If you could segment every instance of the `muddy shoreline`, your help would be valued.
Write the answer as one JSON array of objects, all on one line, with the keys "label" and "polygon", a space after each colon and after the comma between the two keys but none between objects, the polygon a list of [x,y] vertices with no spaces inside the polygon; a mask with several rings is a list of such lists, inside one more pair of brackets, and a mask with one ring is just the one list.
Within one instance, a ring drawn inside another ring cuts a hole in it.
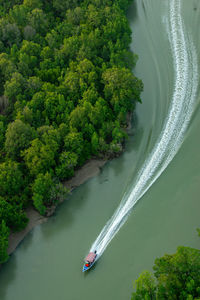
[{"label": "muddy shoreline", "polygon": [[[29,207],[26,211],[27,216],[29,220],[29,221],[25,229],[19,232],[13,233],[10,234],[9,239],[8,253],[9,255],[13,253],[17,247],[23,240],[25,237],[34,227],[47,221],[50,216],[55,212],[57,206],[53,206],[49,212],[47,217],[42,216],[33,208],[35,207]],[[107,161],[108,160],[92,159],[91,159],[81,168],[79,170],[75,171],[75,175],[69,180],[63,183],[65,187],[67,187],[69,191],[71,191],[75,188],[86,182],[89,179],[97,175],[100,171]]]}]

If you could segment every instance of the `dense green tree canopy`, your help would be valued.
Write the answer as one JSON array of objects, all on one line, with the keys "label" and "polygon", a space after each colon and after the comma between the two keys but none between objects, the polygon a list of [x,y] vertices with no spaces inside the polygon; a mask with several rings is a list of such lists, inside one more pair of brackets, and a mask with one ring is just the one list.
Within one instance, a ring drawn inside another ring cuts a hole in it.
[{"label": "dense green tree canopy", "polygon": [[125,13],[131,0],[24,0],[0,1],[0,163],[0,218],[1,230],[6,236],[0,240],[1,261],[6,260],[5,249],[8,230],[19,230],[25,226],[27,221],[23,210],[29,205],[33,205],[42,214],[47,214],[50,206],[58,202],[65,192],[58,183],[73,176],[75,170],[93,156],[102,157],[112,157],[121,152],[125,137],[126,119],[127,113],[133,111],[136,102],[140,101],[140,94],[143,87],[141,81],[133,75],[132,70],[138,57],[130,51],[131,31]]}]

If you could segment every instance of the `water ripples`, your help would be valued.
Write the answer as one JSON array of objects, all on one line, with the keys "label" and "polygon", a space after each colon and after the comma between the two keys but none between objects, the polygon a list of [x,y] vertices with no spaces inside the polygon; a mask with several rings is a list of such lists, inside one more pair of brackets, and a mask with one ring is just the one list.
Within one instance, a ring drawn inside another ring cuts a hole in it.
[{"label": "water ripples", "polygon": [[122,201],[114,214],[105,226],[91,247],[90,251],[96,250],[100,257],[112,239],[116,234],[127,219],[130,212],[134,206],[138,201],[147,191],[163,172],[172,160],[178,151],[184,139],[185,132],[188,127],[195,105],[198,83],[198,66],[196,51],[192,40],[187,36],[181,15],[181,0],[170,0],[168,7],[168,15],[165,19],[167,22],[166,27],[172,52],[174,68],[174,88],[168,113],[166,117],[162,131],[153,149],[142,166],[131,187],[124,195]]}]

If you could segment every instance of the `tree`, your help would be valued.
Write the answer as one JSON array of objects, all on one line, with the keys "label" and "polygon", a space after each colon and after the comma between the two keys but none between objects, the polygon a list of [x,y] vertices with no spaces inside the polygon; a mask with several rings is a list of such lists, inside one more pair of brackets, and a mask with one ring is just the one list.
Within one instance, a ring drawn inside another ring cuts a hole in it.
[{"label": "tree", "polygon": [[63,95],[53,92],[48,92],[46,95],[44,103],[45,113],[46,117],[51,121],[49,122],[55,122],[58,124],[65,121],[65,115],[64,113],[66,109],[66,101]]},{"label": "tree", "polygon": [[118,0],[116,1],[120,8],[124,10],[125,12],[130,4],[131,4],[132,0]]},{"label": "tree", "polygon": [[98,153],[99,145],[99,140],[98,135],[95,131],[92,136],[91,141],[92,152],[93,154],[97,154]]},{"label": "tree", "polygon": [[143,272],[140,276],[136,282],[136,292],[133,292],[132,299],[167,299],[171,300],[178,299],[200,299],[200,250],[195,249],[188,247],[178,247],[177,252],[172,255],[165,255],[160,258],[155,260],[154,271],[155,279],[150,272]]},{"label": "tree", "polygon": [[79,37],[75,36],[70,36],[72,37],[65,38],[64,41],[63,45],[61,49],[61,53],[62,53],[65,60],[65,62],[69,63],[71,61],[75,60],[77,54],[80,47],[80,41]]},{"label": "tree", "polygon": [[28,14],[28,17],[29,25],[36,30],[36,32],[40,33],[40,35],[46,34],[45,33],[48,27],[48,21],[45,14],[42,9],[36,8],[32,10],[31,13]]},{"label": "tree", "polygon": [[28,80],[27,81],[27,88],[25,92],[26,96],[31,99],[34,95],[35,94],[38,92],[40,92],[42,86],[42,82],[41,82],[40,78],[39,78],[35,76],[31,77],[30,76]]},{"label": "tree", "polygon": [[53,183],[53,181],[50,174],[48,172],[45,174],[38,174],[38,175],[34,182],[32,190],[33,192],[33,202],[36,209],[43,215],[45,214],[46,210],[45,204],[47,204],[50,199],[51,190]]},{"label": "tree", "polygon": [[130,70],[124,68],[120,68],[115,67],[106,70],[102,75],[103,81],[105,85],[104,89],[105,99],[110,100],[114,110],[117,114],[124,108],[126,112],[130,111],[133,107],[134,101],[141,101],[139,96],[141,92],[143,87],[142,82],[135,77]]},{"label": "tree", "polygon": [[59,0],[53,0],[53,7],[56,11],[62,15],[63,15],[64,11],[65,13],[67,9],[77,6],[79,2],[79,0],[69,0],[65,1]]},{"label": "tree", "polygon": [[60,140],[59,131],[48,126],[43,126],[38,129],[38,133],[39,137],[31,141],[30,147],[23,152],[23,156],[26,164],[29,170],[31,175],[37,176],[40,173],[45,173],[55,167],[56,163],[57,152],[58,152]]},{"label": "tree", "polygon": [[82,22],[83,22],[85,16],[85,12],[84,9],[78,6],[74,10],[68,9],[66,13],[66,18],[69,23],[69,24],[78,25]]},{"label": "tree", "polygon": [[166,255],[163,257],[155,260],[154,273],[158,281],[158,285],[157,292],[158,298],[166,297],[173,300],[176,294],[177,299],[187,299],[190,295],[194,297],[199,298],[200,294],[200,250],[195,249],[188,247],[178,247],[177,252],[173,255]]},{"label": "tree", "polygon": [[64,142],[64,147],[66,151],[74,152],[75,153],[79,156],[82,154],[83,148],[83,138],[82,133],[78,132],[71,132],[65,137]]},{"label": "tree", "polygon": [[45,121],[45,117],[43,113],[44,109],[44,105],[45,93],[41,91],[40,92],[36,92],[33,96],[30,102],[27,103],[28,108],[31,109],[33,116],[33,124],[36,128],[41,126],[43,125]]},{"label": "tree", "polygon": [[8,256],[7,252],[8,244],[9,228],[6,225],[4,220],[1,220],[0,227],[0,264],[6,262],[8,260]]},{"label": "tree", "polygon": [[91,109],[88,114],[88,116],[90,120],[97,130],[101,128],[103,123],[104,123],[106,119],[107,121],[112,119],[112,112],[108,105],[108,104],[104,99],[99,97],[95,104]]},{"label": "tree", "polygon": [[23,2],[24,6],[30,9],[41,8],[42,6],[42,1],[38,0],[24,0]]},{"label": "tree", "polygon": [[127,134],[121,129],[119,124],[120,123],[116,124],[114,130],[113,128],[112,135],[113,141],[117,143],[121,143],[126,137],[127,139]]},{"label": "tree", "polygon": [[19,158],[21,154],[21,151],[29,147],[31,141],[36,137],[36,133],[34,129],[28,124],[23,123],[21,120],[15,120],[15,121],[9,124],[6,133],[5,149],[9,155],[13,158]]},{"label": "tree", "polygon": [[86,111],[84,107],[80,106],[76,106],[76,108],[71,112],[70,117],[70,125],[72,128],[76,128],[78,131],[82,131],[81,130],[87,122],[88,120],[87,116],[88,112]]},{"label": "tree", "polygon": [[64,82],[67,89],[68,89],[68,93],[75,104],[77,104],[77,103],[80,98],[80,83],[79,81],[80,77],[78,73],[70,70],[66,75],[65,78],[65,82]]},{"label": "tree", "polygon": [[83,96],[82,101],[85,102],[85,101],[89,102],[93,105],[98,101],[99,95],[95,87],[94,86],[87,89],[87,90],[83,92]]},{"label": "tree", "polygon": [[56,152],[58,149],[58,145],[56,141],[52,140],[48,142],[42,142],[39,138],[35,138],[31,143],[30,147],[23,152],[23,157],[24,155],[25,162],[29,170],[31,175],[37,175],[40,173],[44,173],[46,172],[56,165],[55,156],[56,156]]},{"label": "tree", "polygon": [[14,63],[10,60],[9,56],[5,53],[1,53],[0,56],[0,68],[2,75],[3,78],[1,79],[4,79],[3,81],[6,80],[10,80],[11,76],[12,78],[13,73],[17,72],[16,71],[16,67]]},{"label": "tree", "polygon": [[[49,47],[52,49],[53,49],[59,46],[61,41],[61,37],[59,36],[58,32],[53,29],[50,32],[49,31],[45,37],[46,42],[47,42]],[[58,53],[60,53],[59,51]]]},{"label": "tree", "polygon": [[0,123],[0,149],[1,151],[4,145],[5,137],[5,127],[3,122],[1,120]]},{"label": "tree", "polygon": [[33,203],[35,208],[36,208],[41,215],[45,215],[46,211],[46,208],[44,204],[43,203],[43,199],[42,195],[38,194],[34,194],[32,200],[33,198]]},{"label": "tree", "polygon": [[57,167],[56,168],[56,174],[60,180],[68,179],[74,175],[74,169],[77,164],[78,159],[78,155],[76,153],[72,152],[62,152],[59,158],[59,163]]},{"label": "tree", "polygon": [[7,201],[2,197],[0,197],[0,220],[4,220],[7,226],[15,232],[15,231],[19,231],[25,228],[27,224],[28,220],[25,213],[23,211],[21,205],[17,205],[16,203],[12,203],[12,204]]},{"label": "tree", "polygon": [[9,47],[16,43],[18,46],[21,40],[21,34],[19,29],[17,25],[15,24],[11,24],[9,23],[5,25],[2,32],[2,40],[6,46],[10,46]]},{"label": "tree", "polygon": [[22,191],[23,185],[23,175],[20,169],[20,168],[19,164],[13,161],[9,160],[0,164],[0,196],[8,198],[18,194]]},{"label": "tree", "polygon": [[33,202],[36,209],[43,215],[46,213],[46,209],[48,206],[52,206],[54,204],[58,203],[64,195],[66,195],[67,190],[64,188],[53,179],[51,175],[48,172],[44,174],[38,174],[38,175],[35,180],[32,188],[33,194]]},{"label": "tree", "polygon": [[23,5],[15,5],[9,12],[9,14],[13,22],[17,24],[19,26],[25,26],[27,21],[27,16],[28,8]]},{"label": "tree", "polygon": [[7,81],[6,80],[5,87],[5,96],[6,96],[11,100],[13,101],[17,99],[17,96],[21,95],[23,92],[25,85],[25,80],[21,74],[17,72],[15,72],[12,76],[11,80]]},{"label": "tree", "polygon": [[37,66],[41,50],[41,49],[40,45],[31,41],[24,40],[22,43],[22,46],[18,54],[19,60],[18,67],[22,74],[23,72],[24,76],[32,75],[33,73],[34,68]]},{"label": "tree", "polygon": [[41,50],[41,46],[38,44],[31,41],[24,40],[22,43],[21,49],[19,51],[20,54],[26,54],[31,57],[32,56],[37,56],[35,57],[39,58]]},{"label": "tree", "polygon": [[137,292],[133,294],[131,299],[134,300],[150,300],[155,299],[156,283],[155,279],[152,274],[148,271],[144,271],[135,282],[135,287],[136,285]]}]

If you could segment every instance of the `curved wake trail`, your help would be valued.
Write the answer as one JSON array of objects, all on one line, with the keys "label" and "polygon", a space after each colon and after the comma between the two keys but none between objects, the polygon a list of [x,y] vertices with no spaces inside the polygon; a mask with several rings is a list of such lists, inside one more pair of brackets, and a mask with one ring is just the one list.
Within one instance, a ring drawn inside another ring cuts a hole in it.
[{"label": "curved wake trail", "polygon": [[191,40],[189,40],[184,31],[184,25],[181,16],[181,0],[169,0],[168,33],[172,51],[174,66],[175,78],[174,89],[172,97],[172,100],[166,120],[160,135],[152,151],[144,163],[135,180],[131,189],[125,193],[121,202],[114,214],[102,230],[90,250],[91,251],[97,250],[98,258],[99,258],[115,235],[127,219],[130,212],[133,207],[159,177],[169,164],[179,149],[183,141],[185,132],[189,124],[193,112],[198,84],[198,79],[197,58],[195,48]]}]

